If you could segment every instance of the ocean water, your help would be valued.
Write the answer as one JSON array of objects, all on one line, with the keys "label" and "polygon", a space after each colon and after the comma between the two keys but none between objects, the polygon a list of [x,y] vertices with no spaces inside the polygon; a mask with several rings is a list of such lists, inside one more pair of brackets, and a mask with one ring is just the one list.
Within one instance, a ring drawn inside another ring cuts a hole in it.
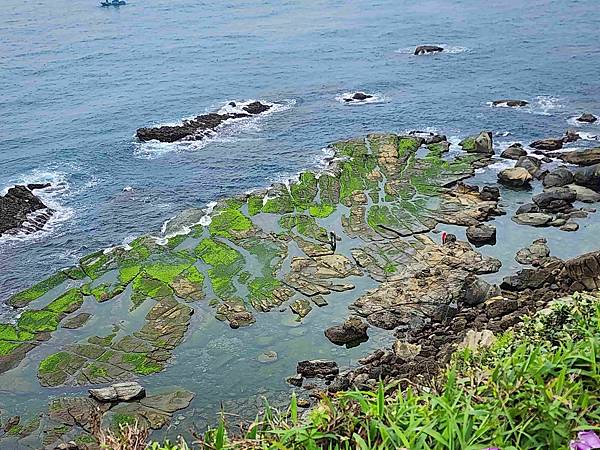
[{"label": "ocean water", "polygon": [[[433,130],[445,133],[453,143],[480,130],[493,130],[498,153],[512,142],[559,136],[574,126],[587,138],[568,146],[574,148],[599,145],[600,125],[580,125],[573,119],[586,110],[600,116],[600,44],[595,38],[599,25],[597,0],[467,1],[356,0],[352,1],[277,1],[247,0],[212,2],[184,0],[132,0],[121,8],[100,8],[95,1],[3,0],[0,28],[0,191],[19,183],[52,181],[54,187],[39,194],[58,213],[43,232],[23,238],[0,238],[0,315],[15,314],[1,304],[13,293],[77,261],[81,256],[149,232],[158,234],[164,222],[189,207],[201,207],[221,197],[264,186],[320,164],[324,148],[333,141],[377,131]],[[321,331],[331,318],[309,317],[308,331],[289,332],[289,323],[260,314],[257,325],[222,336],[222,327],[213,321],[194,334],[176,351],[176,363],[190,363],[188,384],[198,395],[194,405],[196,419],[208,405],[217,412],[221,400],[256,395],[273,386],[288,395],[283,380],[300,357],[356,357],[363,351],[346,352],[323,345]],[[137,143],[134,135],[137,127],[171,123],[225,106],[228,102],[254,99],[276,103],[272,113],[225,127],[210,140],[192,145]],[[39,386],[28,361],[2,378],[15,388],[2,393],[1,407],[24,412],[40,406],[49,394]],[[598,217],[592,216],[584,222],[585,235],[549,230],[553,255],[572,256],[595,246],[589,239],[600,231]],[[509,261],[517,248],[537,237],[537,230],[513,225],[509,215],[498,219],[499,236],[511,245],[485,248],[485,252]],[[276,346],[283,367],[259,366],[253,358],[262,346]],[[523,108],[492,108],[487,102],[502,98],[525,99],[531,104]],[[418,44],[440,44],[449,51],[417,58],[411,54]],[[168,371],[146,381],[156,387],[180,381],[178,371]],[[359,90],[376,96],[363,104],[344,104],[343,95]],[[478,177],[490,182],[508,162],[500,161]],[[502,197],[514,206],[530,196],[508,191]],[[332,318],[343,316],[349,297],[328,311]],[[255,336],[277,336],[270,342],[253,344]],[[209,310],[195,314],[200,320],[211,315]],[[386,339],[374,336],[371,347]],[[502,275],[516,267],[505,264]]]},{"label": "ocean water", "polygon": [[[287,1],[244,0],[217,2],[181,0],[133,0],[121,8],[100,8],[95,1],[3,0],[0,33],[0,190],[25,181],[54,181],[57,187],[42,196],[59,212],[43,233],[21,240],[0,239],[0,304],[12,293],[76,261],[82,255],[142,233],[159,231],[163,222],[189,206],[201,206],[220,197],[264,185],[318,163],[322,148],[332,141],[374,131],[436,129],[456,138],[486,128],[502,134],[496,141],[527,140],[561,134],[583,110],[600,113],[600,80],[597,75],[600,44],[590,37],[597,33],[596,1],[506,0],[485,5],[478,1]],[[261,119],[235,125],[201,146],[139,146],[133,136],[138,127],[171,122],[219,108],[230,100],[262,99],[282,104],[280,110]],[[361,105],[345,105],[339,96],[357,90],[377,94],[377,101]],[[486,103],[496,98],[523,98],[532,104],[521,110],[489,107]],[[442,44],[450,52],[414,58],[412,48],[421,43]],[[585,128],[590,134],[600,134],[599,126]]]}]

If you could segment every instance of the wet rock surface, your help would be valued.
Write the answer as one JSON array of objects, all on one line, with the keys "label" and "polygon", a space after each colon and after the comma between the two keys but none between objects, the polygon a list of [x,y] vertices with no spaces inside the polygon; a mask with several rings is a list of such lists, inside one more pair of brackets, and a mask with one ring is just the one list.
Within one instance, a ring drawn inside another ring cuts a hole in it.
[{"label": "wet rock surface", "polygon": [[562,153],[559,157],[564,161],[571,164],[582,166],[591,166],[600,163],[600,147],[587,149],[571,151],[571,152]]},{"label": "wet rock surface", "polygon": [[466,235],[469,241],[473,244],[479,246],[488,244],[492,245],[496,243],[496,227],[484,224],[477,225],[468,227],[466,231]]},{"label": "wet rock surface", "polygon": [[507,159],[517,160],[521,157],[527,155],[527,151],[526,151],[519,142],[512,144],[506,149],[502,152],[500,156]]},{"label": "wet rock surface", "polygon": [[499,106],[518,107],[523,107],[528,105],[528,102],[523,100],[507,99],[502,99],[500,100],[494,100],[492,103],[493,106]]},{"label": "wet rock surface", "polygon": [[550,249],[545,238],[541,238],[534,241],[530,246],[525,248],[518,251],[516,255],[515,260],[521,264],[528,265],[533,265],[538,266],[542,264],[546,258],[550,257]]},{"label": "wet rock surface", "polygon": [[488,131],[483,131],[478,135],[469,137],[462,140],[459,144],[465,151],[475,153],[480,153],[488,155],[494,155],[492,133]]},{"label": "wet rock surface", "polygon": [[[191,141],[204,139],[212,133],[215,129],[223,124],[227,121],[246,118],[263,113],[271,109],[272,105],[257,101],[246,104],[241,104],[241,112],[211,113],[198,116],[193,119],[184,120],[182,125],[168,126],[161,126],[153,128],[141,128],[137,130],[136,135],[141,142],[153,140],[170,143],[184,140]],[[229,106],[238,107],[235,103]]]},{"label": "wet rock surface", "polygon": [[597,121],[597,117],[590,113],[582,113],[577,119],[578,122],[591,123],[593,123]]},{"label": "wet rock surface", "polygon": [[368,324],[364,323],[359,317],[351,317],[342,324],[331,327],[325,330],[325,336],[333,343],[337,345],[343,345],[354,346],[369,339],[367,334]]},{"label": "wet rock surface", "polygon": [[50,186],[49,184],[30,184],[26,186],[20,185],[9,188],[7,193],[3,196],[0,196],[0,236],[7,234],[15,234],[20,232],[28,234],[41,230],[52,216],[54,211],[46,206],[38,196],[34,195],[33,190],[46,188]]},{"label": "wet rock surface", "polygon": [[563,139],[548,138],[550,139],[537,140],[531,143],[530,147],[535,149],[547,151],[552,151],[561,149],[563,146]]},{"label": "wet rock surface", "polygon": [[435,53],[442,52],[444,49],[441,47],[433,45],[419,45],[421,46],[417,46],[414,52],[414,55],[421,55],[429,53]]}]

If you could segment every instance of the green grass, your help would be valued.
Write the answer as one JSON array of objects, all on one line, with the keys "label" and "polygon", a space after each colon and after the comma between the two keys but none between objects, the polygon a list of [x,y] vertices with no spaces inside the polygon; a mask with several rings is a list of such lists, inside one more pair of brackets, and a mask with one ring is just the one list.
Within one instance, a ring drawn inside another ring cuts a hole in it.
[{"label": "green grass", "polygon": [[372,391],[348,391],[324,398],[301,420],[295,395],[286,411],[279,413],[265,405],[265,414],[249,427],[243,435],[227,435],[224,424],[205,433],[201,448],[286,449],[432,449],[481,450],[487,447],[499,447],[505,450],[544,448],[568,448],[569,441],[582,429],[598,429],[600,422],[600,331],[600,301],[599,297],[575,295],[571,302],[559,302],[525,322],[518,331],[509,331],[499,336],[491,347],[479,351],[466,350],[455,353],[449,367],[427,389],[415,384],[401,391],[396,384],[382,385]]}]

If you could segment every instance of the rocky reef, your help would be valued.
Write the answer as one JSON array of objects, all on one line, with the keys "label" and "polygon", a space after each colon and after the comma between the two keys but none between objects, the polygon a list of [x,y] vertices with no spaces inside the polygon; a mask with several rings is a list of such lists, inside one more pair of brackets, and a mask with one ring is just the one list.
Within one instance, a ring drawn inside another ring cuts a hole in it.
[{"label": "rocky reef", "polygon": [[[463,151],[449,153],[450,144],[442,134],[416,132],[407,135],[375,134],[331,144],[333,156],[324,172],[302,172],[296,180],[220,201],[211,210],[191,210],[170,221],[164,237],[142,236],[129,243],[82,257],[76,266],[61,271],[10,298],[9,304],[22,310],[14,322],[0,324],[0,374],[20,366],[27,355],[32,355],[40,385],[46,388],[68,387],[73,390],[116,383],[130,383],[166,369],[198,316],[211,311],[217,319],[234,329],[253,325],[259,314],[274,310],[291,312],[299,323],[320,308],[326,308],[331,294],[346,291],[353,299],[350,318],[332,317],[324,336],[334,344],[351,347],[366,341],[374,329],[390,330],[399,340],[391,349],[382,349],[365,358],[357,369],[342,372],[333,361],[302,361],[290,382],[300,386],[307,377],[324,378],[332,391],[352,385],[367,386],[380,377],[415,376],[437,368],[467,330],[502,329],[548,297],[600,285],[596,271],[600,258],[595,254],[566,262],[550,256],[544,242],[537,241],[517,255],[518,262],[530,265],[495,287],[480,276],[499,271],[501,263],[450,234],[435,235],[440,224],[464,227],[469,241],[476,246],[494,243],[497,229],[485,223],[504,213],[498,186],[473,186],[464,181],[493,162],[493,133],[484,130],[460,142]],[[543,182],[546,189],[517,211],[515,221],[525,218],[564,227],[585,212],[573,204],[584,199],[597,202],[600,175],[596,164],[545,171],[542,161],[515,151],[513,155],[524,183]],[[165,424],[140,388],[129,385],[91,391],[94,399],[73,397],[67,404],[99,407],[103,416],[136,415],[153,429]],[[121,321],[95,313],[108,304],[123,305]],[[85,429],[83,422],[55,425],[66,428],[54,441],[76,429]],[[267,350],[256,359],[263,364],[276,362],[278,354]],[[368,278],[375,288],[357,290],[357,280]],[[72,333],[58,340],[56,334]],[[44,352],[32,352],[43,344]]]},{"label": "rocky reef", "polygon": [[30,184],[26,186],[19,185],[9,188],[7,193],[3,196],[0,196],[0,235],[21,233],[28,234],[41,230],[52,216],[54,211],[46,206],[32,191],[38,189],[50,188],[50,184]]},{"label": "rocky reef", "polygon": [[185,119],[181,125],[168,125],[150,128],[139,128],[136,133],[137,138],[143,142],[153,140],[170,143],[178,141],[194,141],[201,140],[212,134],[216,129],[227,121],[243,119],[261,114],[271,109],[273,105],[257,101],[238,105],[232,101],[228,106],[239,109],[234,112],[219,112],[206,114],[198,116],[192,119]]}]

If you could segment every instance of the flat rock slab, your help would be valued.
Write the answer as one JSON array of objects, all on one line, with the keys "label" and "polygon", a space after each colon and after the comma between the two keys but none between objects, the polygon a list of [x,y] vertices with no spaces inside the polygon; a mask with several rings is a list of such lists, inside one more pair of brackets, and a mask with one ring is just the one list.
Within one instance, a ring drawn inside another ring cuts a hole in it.
[{"label": "flat rock slab", "polygon": [[141,398],[145,396],[145,390],[138,382],[125,382],[123,383],[116,383],[107,387],[94,389],[90,389],[89,392],[91,397],[101,402],[123,402]]}]

